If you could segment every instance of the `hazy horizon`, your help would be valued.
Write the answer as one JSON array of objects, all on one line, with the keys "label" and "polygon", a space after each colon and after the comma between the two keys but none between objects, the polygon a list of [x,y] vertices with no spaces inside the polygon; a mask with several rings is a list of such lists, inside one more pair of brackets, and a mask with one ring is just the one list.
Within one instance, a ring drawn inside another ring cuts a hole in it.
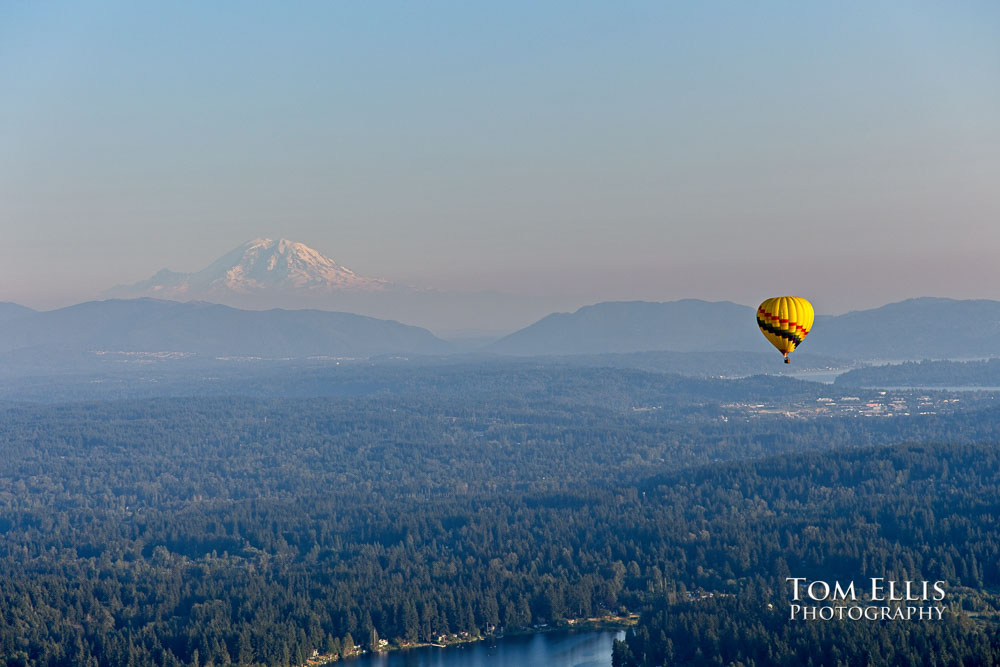
[{"label": "hazy horizon", "polygon": [[0,299],[46,309],[90,299],[114,285],[141,281],[163,268],[193,273],[251,237],[284,237],[305,243],[364,276],[444,291],[494,291],[566,304],[692,298],[754,305],[767,296],[792,293],[810,298],[821,313],[836,314],[915,297],[1000,298],[995,284],[1000,204],[1000,7],[992,3],[796,3],[663,5],[654,3],[469,6],[458,3],[367,5],[308,3],[299,6],[174,4],[149,7],[114,1],[0,7],[0,85],[8,92],[0,113]]},{"label": "hazy horizon", "polygon": [[[749,307],[757,307],[757,301],[742,301],[724,296],[713,298],[694,295],[678,295],[668,298],[649,297],[593,298],[578,294],[562,294],[534,295],[504,291],[488,287],[477,289],[464,289],[460,286],[450,290],[439,290],[445,294],[468,295],[505,295],[531,297],[536,297],[539,304],[544,303],[549,305],[548,309],[543,309],[545,314],[552,312],[571,312],[586,306],[609,301],[639,301],[668,302],[692,299],[713,302],[730,302]],[[126,286],[131,283],[120,283],[115,285],[111,285],[97,293],[76,297],[58,297],[54,299],[43,299],[34,301],[0,298],[0,302],[16,303],[39,311],[54,310],[86,302],[117,298],[129,298],[104,294],[112,288]],[[925,297],[963,299],[990,298],[971,296],[964,297],[947,294],[919,294],[913,293],[882,302],[858,301],[867,304],[832,310],[817,309],[817,314],[835,316],[853,311],[866,310],[906,300]],[[295,309],[314,306],[302,306],[292,302],[285,306],[234,304],[222,300],[217,302],[238,308],[269,309],[273,307]],[[524,319],[523,315],[511,316],[514,321],[508,328],[512,331],[525,325],[528,321],[515,322]],[[468,330],[484,332],[488,330],[499,333],[501,329],[479,329],[470,323]],[[397,283],[401,286],[435,290],[437,288],[403,283]],[[150,297],[183,302],[190,299],[150,296]],[[206,266],[200,266],[178,272],[183,273],[194,273]],[[143,278],[151,278],[158,270],[176,270],[171,267],[161,267]],[[449,327],[444,327],[444,331],[452,335],[459,330]],[[274,236],[275,240],[284,237]],[[322,308],[332,310],[338,308]],[[235,250],[238,246],[227,251]],[[537,318],[528,318],[532,321]]]}]

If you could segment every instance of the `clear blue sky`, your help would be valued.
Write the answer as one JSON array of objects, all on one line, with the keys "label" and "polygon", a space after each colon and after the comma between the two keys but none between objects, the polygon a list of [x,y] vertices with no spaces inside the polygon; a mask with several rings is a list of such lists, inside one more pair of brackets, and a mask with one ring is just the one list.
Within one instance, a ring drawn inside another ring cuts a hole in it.
[{"label": "clear blue sky", "polygon": [[88,298],[113,284],[141,280],[161,268],[195,271],[248,238],[279,235],[310,244],[361,274],[443,289],[491,289],[533,295],[573,295],[583,301],[696,297],[751,303],[780,292],[810,296],[822,312],[842,312],[911,296],[1000,297],[1000,2],[314,2],[75,2],[0,3],[0,299],[47,307]]}]

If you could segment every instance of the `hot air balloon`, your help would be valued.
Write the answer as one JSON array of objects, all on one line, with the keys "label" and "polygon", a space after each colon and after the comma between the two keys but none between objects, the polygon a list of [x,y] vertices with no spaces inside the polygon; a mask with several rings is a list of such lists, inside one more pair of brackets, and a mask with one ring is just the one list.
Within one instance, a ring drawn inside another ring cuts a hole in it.
[{"label": "hot air balloon", "polygon": [[768,298],[759,307],[756,314],[757,323],[762,333],[784,356],[784,362],[789,363],[788,354],[796,348],[810,331],[814,320],[814,311],[810,302],[803,298],[791,296]]}]

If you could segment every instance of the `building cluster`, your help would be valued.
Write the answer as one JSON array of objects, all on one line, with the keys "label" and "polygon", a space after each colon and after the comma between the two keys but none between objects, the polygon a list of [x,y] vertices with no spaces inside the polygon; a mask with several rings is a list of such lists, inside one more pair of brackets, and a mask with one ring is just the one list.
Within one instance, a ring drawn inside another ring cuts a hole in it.
[{"label": "building cluster", "polygon": [[854,416],[859,417],[905,417],[919,415],[931,415],[956,411],[961,408],[999,399],[999,394],[980,392],[963,399],[954,392],[938,391],[901,391],[874,391],[858,395],[831,396],[799,401],[757,403],[741,402],[722,404],[722,408],[728,413],[720,418],[725,421],[735,416],[805,418]]}]

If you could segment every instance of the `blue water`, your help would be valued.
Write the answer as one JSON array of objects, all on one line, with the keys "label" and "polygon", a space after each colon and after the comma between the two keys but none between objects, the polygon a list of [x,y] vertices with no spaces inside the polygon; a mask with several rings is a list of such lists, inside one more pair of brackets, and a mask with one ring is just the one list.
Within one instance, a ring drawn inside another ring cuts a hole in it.
[{"label": "blue water", "polygon": [[867,389],[878,389],[888,391],[932,392],[934,391],[957,392],[984,392],[995,393],[1000,392],[1000,387],[994,386],[962,385],[941,386],[925,385],[913,385],[911,386],[893,386],[861,387]]},{"label": "blue water", "polygon": [[554,632],[531,635],[505,637],[498,640],[487,640],[443,648],[425,647],[376,655],[368,655],[338,663],[350,667],[611,667],[612,639],[624,637],[624,632],[604,631],[600,632]]}]

